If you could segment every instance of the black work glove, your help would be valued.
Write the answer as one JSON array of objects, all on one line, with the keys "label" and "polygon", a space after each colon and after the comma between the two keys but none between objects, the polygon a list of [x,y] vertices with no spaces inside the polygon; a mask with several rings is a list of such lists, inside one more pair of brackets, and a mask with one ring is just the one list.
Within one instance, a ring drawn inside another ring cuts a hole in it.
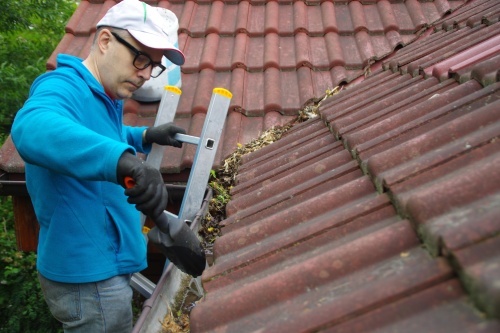
[{"label": "black work glove", "polygon": [[[135,204],[137,209],[147,216],[154,220],[164,211],[167,205],[168,198],[168,194],[163,182],[161,174],[158,170],[149,165],[136,156],[128,152],[124,152],[118,161],[117,168],[117,177],[119,184],[126,188],[125,193],[128,197],[127,201],[131,204]],[[125,182],[125,177],[131,177],[136,185],[128,189]]]},{"label": "black work glove", "polygon": [[171,122],[154,127],[150,127],[146,130],[145,137],[145,143],[155,143],[161,145],[168,145],[180,148],[182,147],[182,143],[174,138],[175,134],[179,133],[184,134],[187,132],[182,128],[178,127]]}]

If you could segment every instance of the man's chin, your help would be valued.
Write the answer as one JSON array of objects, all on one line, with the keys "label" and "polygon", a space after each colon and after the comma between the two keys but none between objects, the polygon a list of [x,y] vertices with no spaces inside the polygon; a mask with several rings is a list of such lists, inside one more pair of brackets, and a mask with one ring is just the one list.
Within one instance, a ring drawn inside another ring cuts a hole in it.
[{"label": "man's chin", "polygon": [[117,98],[115,99],[122,100],[131,98],[133,93],[132,91],[124,90],[119,92]]},{"label": "man's chin", "polygon": [[119,91],[119,96],[123,99],[127,99],[132,97],[132,94],[140,88],[140,86],[136,86],[131,84],[126,87],[126,88]]}]

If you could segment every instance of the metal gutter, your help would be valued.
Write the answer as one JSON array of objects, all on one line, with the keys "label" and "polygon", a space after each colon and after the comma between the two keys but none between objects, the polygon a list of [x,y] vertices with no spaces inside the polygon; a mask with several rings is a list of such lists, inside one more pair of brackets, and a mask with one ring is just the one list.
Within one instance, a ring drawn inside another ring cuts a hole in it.
[{"label": "metal gutter", "polygon": [[[11,195],[16,196],[24,196],[28,195],[26,185],[26,181],[23,179],[16,180],[12,180],[11,175],[13,175],[8,173],[4,172],[0,174],[0,196],[7,196]],[[15,178],[21,178],[20,176]],[[24,177],[24,173],[22,176]]]},{"label": "metal gutter", "polygon": [[[132,333],[161,332],[161,324],[171,308],[174,304],[178,294],[187,291],[183,287],[183,280],[190,278],[187,274],[183,273],[171,263],[166,268],[162,274],[150,298],[145,301],[143,305],[141,314],[134,326]],[[208,210],[208,205],[212,197],[212,189],[208,187],[201,207],[196,214],[194,219],[190,226],[193,231],[197,232],[201,224],[201,222]]]}]

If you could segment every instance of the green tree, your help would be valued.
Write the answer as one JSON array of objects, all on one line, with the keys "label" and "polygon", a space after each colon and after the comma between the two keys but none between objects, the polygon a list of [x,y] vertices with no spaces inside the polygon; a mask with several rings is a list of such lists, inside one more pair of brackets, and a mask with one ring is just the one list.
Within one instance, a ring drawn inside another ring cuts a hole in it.
[{"label": "green tree", "polygon": [[46,70],[45,63],[64,34],[64,27],[69,18],[76,8],[75,0],[3,0],[0,9],[0,53],[0,97],[0,132],[9,132],[13,117],[17,111],[23,104],[28,95],[30,85],[35,78]]},{"label": "green tree", "polygon": [[[28,96],[30,85],[36,77],[46,71],[45,63],[63,36],[66,23],[76,8],[76,2],[72,0],[1,0],[0,13],[0,80],[0,140],[2,144],[9,133],[14,115],[22,106]],[[50,314],[43,298],[37,279],[36,264],[36,253],[17,251],[11,197],[0,197],[0,314],[0,332],[56,332],[61,330],[61,325]]]}]

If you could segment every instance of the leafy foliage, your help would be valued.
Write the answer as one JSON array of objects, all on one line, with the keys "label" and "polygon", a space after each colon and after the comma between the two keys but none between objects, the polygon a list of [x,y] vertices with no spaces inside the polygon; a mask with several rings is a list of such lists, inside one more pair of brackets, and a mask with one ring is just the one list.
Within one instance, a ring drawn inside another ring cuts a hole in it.
[{"label": "leafy foliage", "polygon": [[50,313],[45,303],[37,278],[37,272],[35,267],[36,259],[36,254],[32,252],[22,252],[17,250],[14,230],[11,197],[0,197],[0,216],[2,216],[0,235],[0,306],[2,314],[0,317],[0,330],[7,332],[56,332],[61,329],[61,324],[56,321]]},{"label": "leafy foliage", "polygon": [[[39,75],[46,71],[45,64],[64,34],[64,26],[76,7],[75,0],[3,0],[0,9],[0,78],[0,140],[2,144],[9,133],[14,115],[22,106],[28,95],[31,83]],[[51,315],[45,303],[38,281],[36,267],[36,253],[17,251],[11,197],[0,197],[0,314],[0,332],[61,332],[61,325]]]},{"label": "leafy foliage", "polygon": [[0,131],[9,132],[13,118],[18,109],[22,106],[28,95],[30,85],[35,78],[46,70],[45,63],[63,36],[65,24],[77,6],[73,0],[25,0],[21,1],[13,0],[2,0],[2,6],[0,6],[0,49],[0,92]]}]

